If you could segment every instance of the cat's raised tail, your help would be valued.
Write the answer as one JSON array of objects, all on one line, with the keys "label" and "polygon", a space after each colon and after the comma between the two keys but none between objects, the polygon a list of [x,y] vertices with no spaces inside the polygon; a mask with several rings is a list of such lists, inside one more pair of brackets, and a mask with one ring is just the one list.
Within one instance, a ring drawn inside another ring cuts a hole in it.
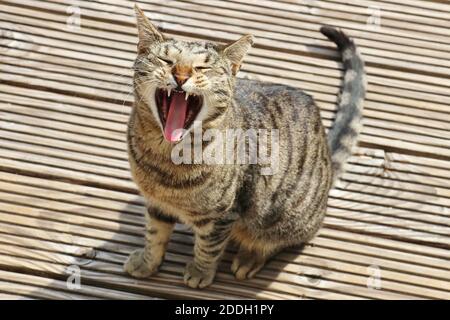
[{"label": "cat's raised tail", "polygon": [[363,60],[353,41],[344,32],[328,26],[323,26],[319,31],[338,46],[342,58],[344,70],[344,82],[339,100],[338,111],[333,126],[328,134],[328,139],[334,172],[333,178],[334,183],[344,170],[344,166],[346,162],[351,155],[352,148],[356,143],[362,128],[362,113],[366,89],[365,73]]}]

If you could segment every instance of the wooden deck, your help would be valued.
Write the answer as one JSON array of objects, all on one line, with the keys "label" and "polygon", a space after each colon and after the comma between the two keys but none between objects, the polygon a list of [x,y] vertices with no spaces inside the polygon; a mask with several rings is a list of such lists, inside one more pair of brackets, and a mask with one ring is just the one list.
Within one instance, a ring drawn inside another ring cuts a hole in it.
[{"label": "wooden deck", "polygon": [[[0,10],[0,298],[51,298],[66,299],[89,298],[182,298],[355,299],[450,298],[450,4],[445,1],[393,0],[374,1],[330,0],[326,1],[210,0],[147,0],[138,2],[153,21],[173,37],[210,39],[221,41],[236,39],[242,33],[252,33],[258,38],[240,76],[288,84],[303,88],[315,97],[321,107],[324,123],[329,127],[333,120],[342,73],[335,47],[318,32],[320,24],[329,24],[344,28],[357,42],[366,60],[369,83],[363,133],[350,165],[337,189],[331,192],[328,214],[322,231],[303,251],[292,249],[280,254],[252,281],[236,282],[229,271],[231,252],[226,254],[214,285],[204,290],[189,290],[181,283],[184,264],[191,258],[192,236],[182,225],[176,230],[160,274],[148,280],[134,280],[123,273],[122,264],[128,253],[143,244],[143,201],[130,177],[126,155],[125,126],[133,100],[130,85],[137,38],[131,0],[1,0]],[[81,289],[68,287],[66,281],[78,267],[81,272]]]}]

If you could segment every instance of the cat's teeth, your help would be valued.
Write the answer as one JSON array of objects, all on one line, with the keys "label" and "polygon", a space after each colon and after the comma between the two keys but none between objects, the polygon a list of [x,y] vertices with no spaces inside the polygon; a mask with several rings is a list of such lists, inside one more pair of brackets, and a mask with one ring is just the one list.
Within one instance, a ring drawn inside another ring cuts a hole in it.
[{"label": "cat's teeth", "polygon": [[188,100],[189,94],[187,91],[185,94],[185,100]]},{"label": "cat's teeth", "polygon": [[167,90],[168,94],[167,94],[169,98],[171,95],[171,88],[170,88]]}]

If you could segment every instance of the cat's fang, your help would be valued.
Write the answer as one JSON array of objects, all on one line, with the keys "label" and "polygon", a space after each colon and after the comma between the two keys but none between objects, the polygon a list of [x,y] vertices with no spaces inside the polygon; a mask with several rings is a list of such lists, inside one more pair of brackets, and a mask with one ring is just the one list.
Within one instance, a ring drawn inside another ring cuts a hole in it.
[{"label": "cat's fang", "polygon": [[185,100],[187,101],[189,97],[189,93],[187,92],[185,92]]},{"label": "cat's fang", "polygon": [[167,92],[167,96],[170,97],[171,95],[171,88],[168,88]]}]

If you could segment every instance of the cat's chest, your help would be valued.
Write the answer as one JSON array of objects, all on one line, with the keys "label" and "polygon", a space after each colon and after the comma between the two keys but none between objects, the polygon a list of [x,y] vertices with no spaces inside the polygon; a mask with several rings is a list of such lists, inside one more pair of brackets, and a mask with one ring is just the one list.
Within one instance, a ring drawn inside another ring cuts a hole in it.
[{"label": "cat's chest", "polygon": [[151,205],[159,208],[164,212],[166,212],[173,216],[177,217],[179,221],[191,225],[196,221],[205,217],[210,217],[220,215],[223,211],[223,209],[231,205],[231,199],[229,200],[223,198],[221,199],[218,191],[213,190],[207,195],[204,194],[200,197],[196,192],[180,193],[167,197],[167,192],[161,193],[157,191],[146,195],[147,200]]},{"label": "cat's chest", "polygon": [[156,170],[148,170],[151,168],[143,168],[135,164],[131,164],[134,179],[143,195],[152,205],[156,205],[161,208],[177,216],[184,221],[189,217],[193,217],[213,212],[219,212],[233,203],[235,193],[233,190],[234,182],[228,178],[231,175],[217,170],[207,171],[203,173],[197,174],[189,179],[185,175],[181,183],[168,179],[161,179],[161,173]]}]

